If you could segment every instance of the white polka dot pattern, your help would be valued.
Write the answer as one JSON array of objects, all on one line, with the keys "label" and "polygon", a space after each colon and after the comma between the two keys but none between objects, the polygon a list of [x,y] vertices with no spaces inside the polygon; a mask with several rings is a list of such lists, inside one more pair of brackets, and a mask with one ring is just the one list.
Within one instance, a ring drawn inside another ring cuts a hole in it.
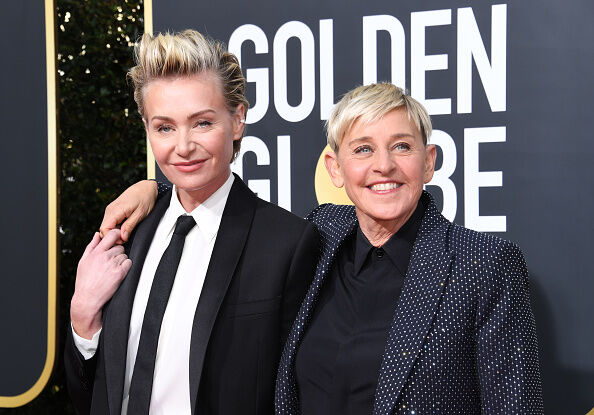
[{"label": "white polka dot pattern", "polygon": [[[543,409],[534,320],[529,304],[527,268],[522,254],[516,245],[492,236],[476,232],[450,223],[438,212],[430,195],[424,191],[422,196],[427,207],[414,247],[402,294],[397,306],[385,349],[376,392],[374,414],[543,414]],[[353,206],[321,205],[307,217],[319,227],[323,246],[315,277],[305,298],[284,349],[278,373],[275,404],[276,414],[299,414],[298,391],[294,373],[294,360],[297,348],[309,321],[322,284],[340,244],[358,226]]]},{"label": "white polka dot pattern", "polygon": [[166,193],[170,190],[172,186],[166,183],[161,182],[156,180],[158,192],[158,197]]}]

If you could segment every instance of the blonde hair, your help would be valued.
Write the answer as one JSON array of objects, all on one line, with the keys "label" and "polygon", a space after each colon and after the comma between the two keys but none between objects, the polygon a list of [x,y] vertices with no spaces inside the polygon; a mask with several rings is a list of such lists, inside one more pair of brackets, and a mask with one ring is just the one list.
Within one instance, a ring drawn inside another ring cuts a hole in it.
[{"label": "blonde hair", "polygon": [[[160,33],[154,36],[145,32],[142,38],[135,46],[135,66],[131,68],[127,75],[134,85],[134,98],[137,104],[140,115],[144,118],[144,111],[143,90],[152,80],[170,77],[188,76],[210,72],[216,75],[220,82],[224,99],[228,110],[232,115],[236,110],[239,104],[243,104],[246,116],[249,104],[245,96],[246,82],[240,67],[237,57],[228,51],[223,43],[206,37],[194,30],[187,30],[177,33]],[[233,142],[233,160],[240,151],[241,139]]]},{"label": "blonde hair", "polygon": [[358,119],[366,125],[379,119],[391,111],[403,107],[407,110],[409,119],[412,119],[423,137],[423,144],[427,145],[432,129],[430,117],[425,108],[416,100],[409,95],[402,89],[390,83],[386,82],[360,86],[346,93],[335,106],[329,118],[326,122],[327,141],[333,151],[337,152],[343,138]]}]

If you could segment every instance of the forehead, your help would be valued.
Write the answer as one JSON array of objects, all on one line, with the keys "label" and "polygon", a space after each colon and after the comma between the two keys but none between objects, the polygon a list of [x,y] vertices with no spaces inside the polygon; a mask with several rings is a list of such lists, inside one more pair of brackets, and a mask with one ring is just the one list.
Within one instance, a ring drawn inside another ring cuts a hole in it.
[{"label": "forehead", "polygon": [[400,107],[390,111],[383,115],[375,118],[363,116],[358,117],[344,133],[340,145],[349,141],[366,137],[370,139],[395,136],[411,136],[422,141],[422,135],[411,117],[405,107]]},{"label": "forehead", "polygon": [[204,72],[185,76],[176,76],[160,77],[149,81],[143,88],[143,97],[145,110],[147,111],[156,106],[161,108],[174,105],[178,107],[185,104],[194,106],[197,105],[215,106],[224,105],[224,99],[220,81],[216,75],[211,72]]}]

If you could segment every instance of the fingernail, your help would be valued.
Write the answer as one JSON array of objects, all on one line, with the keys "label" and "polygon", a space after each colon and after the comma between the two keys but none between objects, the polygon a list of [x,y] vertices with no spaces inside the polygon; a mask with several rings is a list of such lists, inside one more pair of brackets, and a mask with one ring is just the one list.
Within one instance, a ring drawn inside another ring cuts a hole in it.
[{"label": "fingernail", "polygon": [[122,233],[122,237],[125,239],[129,238],[128,237],[128,231],[123,231]]}]

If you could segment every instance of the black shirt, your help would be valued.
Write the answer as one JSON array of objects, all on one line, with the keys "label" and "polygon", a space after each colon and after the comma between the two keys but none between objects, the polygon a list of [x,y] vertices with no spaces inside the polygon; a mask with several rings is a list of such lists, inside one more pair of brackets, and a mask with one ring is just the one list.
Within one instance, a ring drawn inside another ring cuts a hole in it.
[{"label": "black shirt", "polygon": [[419,202],[415,211],[403,227],[381,247],[376,248],[372,246],[359,228],[342,245],[327,276],[309,326],[299,347],[296,358],[296,372],[302,415],[331,414],[363,414],[368,415],[372,413],[375,393],[388,332],[391,326],[398,299],[401,292],[417,232],[424,212],[423,204]]}]

